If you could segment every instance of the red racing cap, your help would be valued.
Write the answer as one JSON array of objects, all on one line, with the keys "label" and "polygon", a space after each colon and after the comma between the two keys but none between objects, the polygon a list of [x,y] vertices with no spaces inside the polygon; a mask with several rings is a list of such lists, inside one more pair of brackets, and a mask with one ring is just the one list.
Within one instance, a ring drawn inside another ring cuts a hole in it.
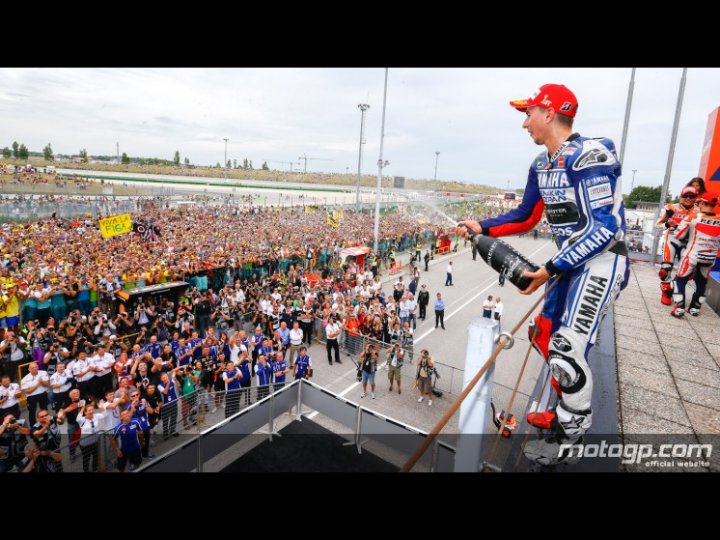
[{"label": "red racing cap", "polygon": [[718,195],[715,194],[711,192],[704,192],[700,197],[700,201],[703,202],[710,204],[715,205],[718,203]]},{"label": "red racing cap", "polygon": [[531,98],[509,101],[510,105],[521,112],[525,112],[531,106],[538,106],[546,108],[553,108],[557,113],[574,118],[578,108],[578,102],[576,97],[573,92],[563,85],[555,84],[544,84]]}]

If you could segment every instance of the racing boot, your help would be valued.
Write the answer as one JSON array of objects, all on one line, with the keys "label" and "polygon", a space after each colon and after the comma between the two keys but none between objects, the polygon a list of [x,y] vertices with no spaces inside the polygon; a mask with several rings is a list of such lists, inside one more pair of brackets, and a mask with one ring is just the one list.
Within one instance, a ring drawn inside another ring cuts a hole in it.
[{"label": "racing boot", "polygon": [[689,309],[688,308],[688,313],[693,316],[697,316],[699,315],[702,304],[705,303],[706,297],[704,296],[699,296],[696,291],[692,297]]},{"label": "racing boot", "polygon": [[561,402],[555,411],[549,411],[534,413],[533,420],[535,426],[549,420],[549,427],[546,434],[542,438],[530,441],[525,445],[523,452],[528,459],[541,465],[546,466],[563,463],[568,464],[578,463],[582,456],[581,445],[585,431],[589,428],[592,422],[592,413],[590,409],[582,411],[573,411]]},{"label": "racing boot", "polygon": [[662,281],[660,284],[661,290],[661,303],[668,306],[672,304],[672,299],[673,287],[671,282],[666,282]]}]

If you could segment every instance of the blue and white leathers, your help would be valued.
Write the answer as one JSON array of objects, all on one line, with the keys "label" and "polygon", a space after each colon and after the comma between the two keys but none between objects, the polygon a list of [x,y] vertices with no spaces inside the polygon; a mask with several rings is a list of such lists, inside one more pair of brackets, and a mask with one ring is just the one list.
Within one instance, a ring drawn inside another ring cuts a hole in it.
[{"label": "blue and white leathers", "polygon": [[545,151],[535,159],[530,169],[522,203],[517,209],[498,217],[481,222],[483,233],[494,237],[523,232],[535,226],[541,218],[543,208],[560,250],[545,265],[551,275],[558,274],[547,283],[558,283],[549,291],[541,316],[551,322],[551,331],[547,333],[545,346],[552,375],[562,392],[561,399],[556,411],[559,425],[566,436],[577,438],[591,426],[592,375],[587,363],[587,354],[597,338],[599,325],[604,315],[627,282],[629,267],[624,241],[625,223],[620,177],[621,169],[613,142],[608,139],[590,139],[574,134],[550,157]]}]

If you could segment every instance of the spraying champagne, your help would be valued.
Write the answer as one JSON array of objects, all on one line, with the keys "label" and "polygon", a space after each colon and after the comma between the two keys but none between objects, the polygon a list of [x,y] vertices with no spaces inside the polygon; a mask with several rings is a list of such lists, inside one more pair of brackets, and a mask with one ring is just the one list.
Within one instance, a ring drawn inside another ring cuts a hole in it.
[{"label": "spraying champagne", "polygon": [[525,290],[531,283],[532,279],[523,275],[524,271],[535,272],[540,268],[538,266],[526,258],[511,246],[501,240],[480,234],[472,236],[472,241],[475,245],[481,257],[494,269],[498,272],[504,275],[520,290]]}]

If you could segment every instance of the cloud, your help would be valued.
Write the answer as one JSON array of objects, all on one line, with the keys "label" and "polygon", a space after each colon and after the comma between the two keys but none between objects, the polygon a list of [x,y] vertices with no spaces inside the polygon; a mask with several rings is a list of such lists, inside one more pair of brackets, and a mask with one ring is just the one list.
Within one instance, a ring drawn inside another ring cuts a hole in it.
[{"label": "cloud", "polygon": [[[4,147],[17,140],[38,151],[50,140],[56,153],[75,153],[83,147],[91,154],[114,154],[116,141],[128,155],[172,159],[175,151],[199,164],[214,164],[224,159],[224,138],[228,138],[228,159],[297,161],[301,154],[325,159],[308,161],[308,170],[341,172],[357,170],[360,122],[359,103],[367,103],[363,173],[376,174],[379,150],[384,70],[378,69],[0,69],[0,112],[3,118]],[[585,68],[521,69],[394,69],[389,70],[384,155],[391,163],[384,174],[432,179],[438,150],[438,178],[492,184],[502,187],[523,187],[530,162],[540,150],[521,128],[523,118],[506,103],[511,99],[527,97],[544,82],[561,82],[574,90],[581,104],[575,127],[582,135],[611,137],[620,145],[630,70]],[[636,184],[659,185],[664,176],[681,69],[638,69],[625,160],[625,191],[629,190],[628,172],[636,169]],[[720,104],[720,69],[689,69],[670,190],[675,192],[697,172],[708,114]]]}]

